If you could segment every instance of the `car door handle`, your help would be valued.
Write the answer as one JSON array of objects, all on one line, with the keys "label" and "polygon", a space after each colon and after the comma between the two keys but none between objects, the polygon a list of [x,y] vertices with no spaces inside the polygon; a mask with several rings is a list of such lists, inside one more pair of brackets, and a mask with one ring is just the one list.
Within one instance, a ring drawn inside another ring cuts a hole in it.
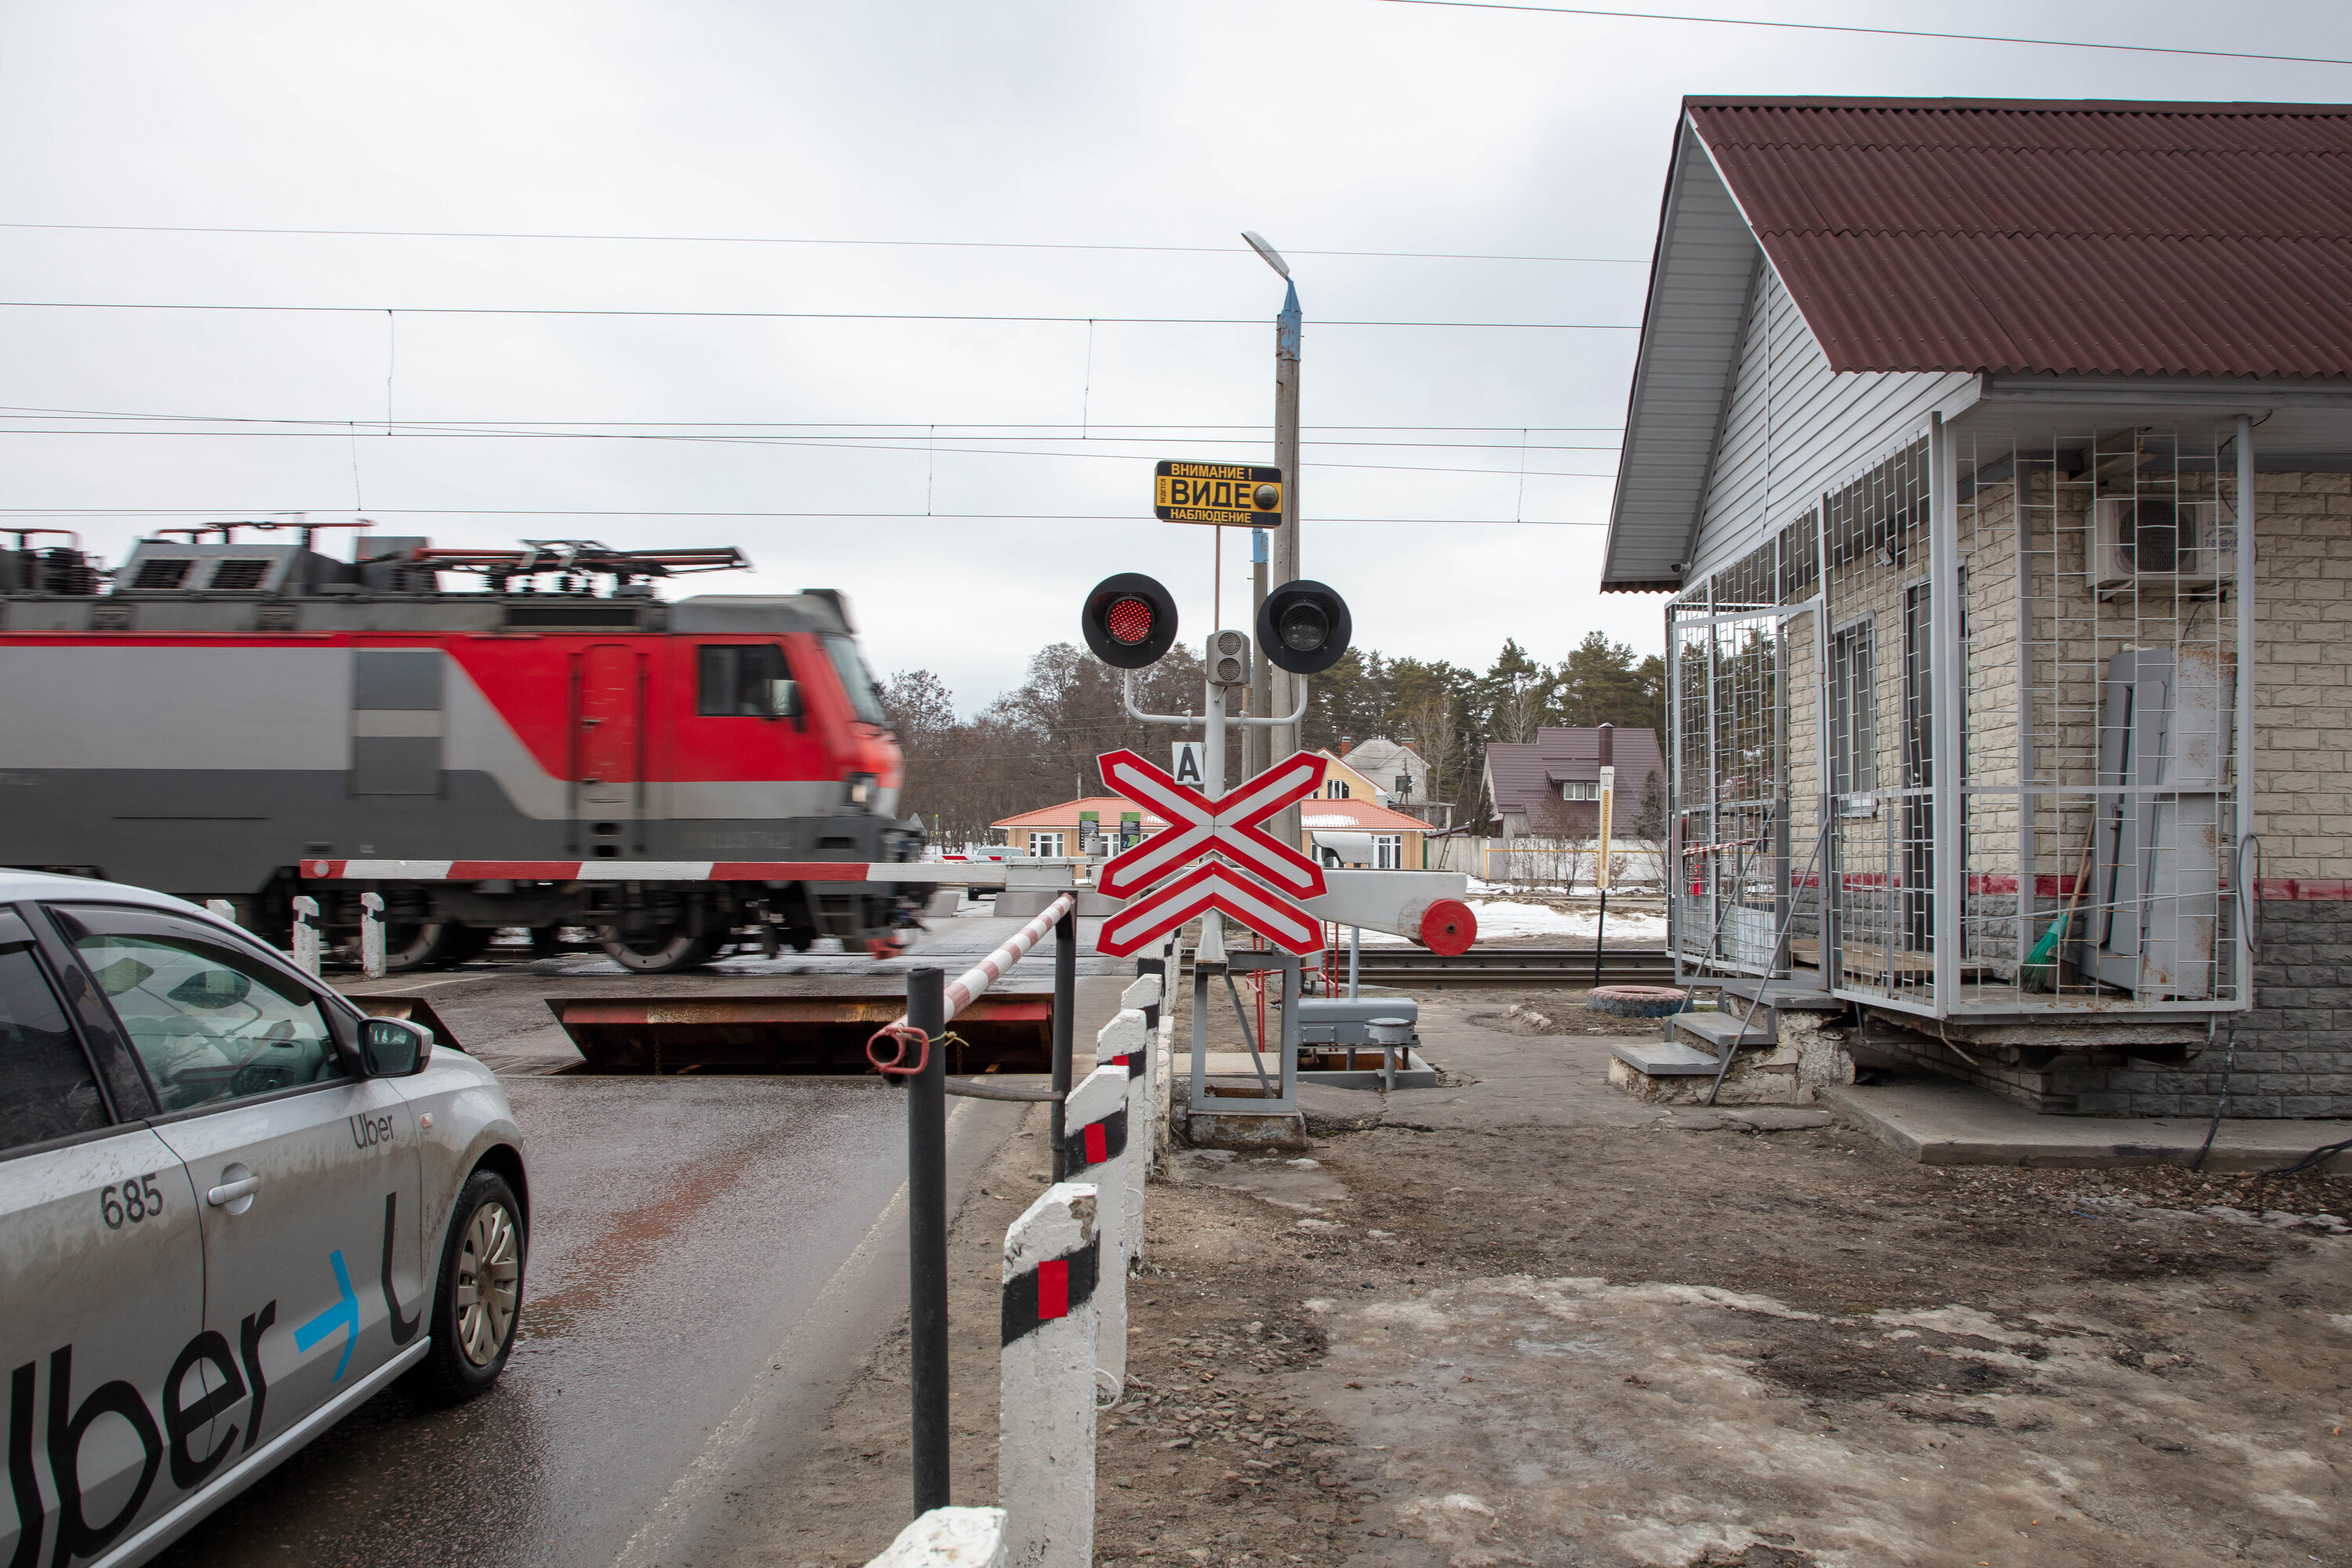
[{"label": "car door handle", "polygon": [[213,1187],[206,1194],[206,1203],[213,1206],[227,1206],[241,1199],[248,1198],[262,1187],[262,1178],[257,1175],[248,1175],[241,1179]]}]

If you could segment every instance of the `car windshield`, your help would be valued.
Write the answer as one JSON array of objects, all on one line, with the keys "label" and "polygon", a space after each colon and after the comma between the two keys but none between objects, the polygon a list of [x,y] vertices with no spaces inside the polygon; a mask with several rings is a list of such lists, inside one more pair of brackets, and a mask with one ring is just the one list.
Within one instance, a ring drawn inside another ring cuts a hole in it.
[{"label": "car windshield", "polygon": [[887,726],[888,721],[875,683],[853,640],[845,637],[829,636],[824,639],[831,660],[848,695],[856,717],[863,721],[878,726]]}]

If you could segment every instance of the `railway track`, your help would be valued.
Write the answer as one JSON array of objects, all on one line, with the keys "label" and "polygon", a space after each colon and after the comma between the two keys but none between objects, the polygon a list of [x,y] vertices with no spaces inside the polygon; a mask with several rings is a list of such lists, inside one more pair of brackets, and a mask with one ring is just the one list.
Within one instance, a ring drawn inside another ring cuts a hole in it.
[{"label": "railway track", "polygon": [[[1362,983],[1412,988],[1479,987],[1584,987],[1594,983],[1594,951],[1587,948],[1495,948],[1450,956],[1423,951],[1384,948],[1364,950],[1359,976]],[[1671,955],[1660,949],[1608,949],[1600,956],[1600,984],[1668,984],[1674,975]]]}]

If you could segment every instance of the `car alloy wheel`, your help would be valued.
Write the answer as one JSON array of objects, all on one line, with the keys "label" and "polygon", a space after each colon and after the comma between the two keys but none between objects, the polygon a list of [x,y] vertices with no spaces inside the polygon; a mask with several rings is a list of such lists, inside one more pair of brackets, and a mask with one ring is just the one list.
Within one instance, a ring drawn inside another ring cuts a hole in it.
[{"label": "car alloy wheel", "polygon": [[458,1343],[468,1361],[477,1367],[488,1365],[504,1347],[518,1307],[520,1280],[519,1232],[513,1217],[502,1204],[490,1201],[477,1209],[469,1224],[457,1262],[455,1300]]}]

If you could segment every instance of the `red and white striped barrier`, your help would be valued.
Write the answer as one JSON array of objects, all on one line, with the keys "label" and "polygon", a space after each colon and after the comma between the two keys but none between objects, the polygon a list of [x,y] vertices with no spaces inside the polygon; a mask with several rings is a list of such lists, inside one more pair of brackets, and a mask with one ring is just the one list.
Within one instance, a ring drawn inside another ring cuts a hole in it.
[{"label": "red and white striped barrier", "polygon": [[1097,1223],[1099,1194],[1091,1184],[1060,1183],[1049,1187],[1008,1229],[1003,1246],[998,1502],[1006,1511],[1007,1568],[1090,1568],[1095,1507],[1096,1377],[1100,1258]]},{"label": "red and white striped barrier", "polygon": [[1014,872],[1029,868],[1008,862],[919,862],[648,860],[339,859],[311,858],[299,862],[299,875],[306,880],[349,881],[470,881],[504,879],[564,882],[583,881],[930,882],[956,885],[1001,885]]},{"label": "red and white striped barrier", "polygon": [[[1075,908],[1076,893],[1063,894],[979,964],[943,987],[944,1006],[943,1022],[951,1021],[961,1010],[1008,973],[1064,916]],[[877,1034],[887,1033],[908,1026],[908,1016],[904,1013]]]},{"label": "red and white striped barrier", "polygon": [[1129,1201],[1128,1173],[1134,1148],[1128,1109],[1131,1080],[1126,1065],[1100,1065],[1069,1093],[1066,1100],[1064,1161],[1066,1180],[1091,1184],[1099,1192],[1097,1224],[1100,1269],[1097,1288],[1098,1330],[1095,1364],[1109,1378],[1114,1391],[1124,1387],[1127,1328],[1125,1292],[1129,1259]]}]

